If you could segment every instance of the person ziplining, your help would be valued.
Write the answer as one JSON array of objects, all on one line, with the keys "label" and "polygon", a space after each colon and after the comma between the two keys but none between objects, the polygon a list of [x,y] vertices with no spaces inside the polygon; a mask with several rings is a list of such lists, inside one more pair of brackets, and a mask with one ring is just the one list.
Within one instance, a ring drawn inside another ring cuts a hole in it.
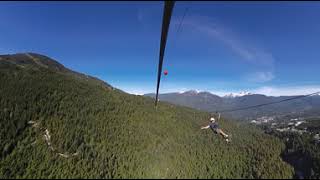
[{"label": "person ziplining", "polygon": [[[210,128],[213,132],[219,134],[224,137],[227,143],[229,143],[230,142],[229,135],[227,134],[221,129],[213,116],[211,116],[210,119],[210,123],[206,126],[201,127],[201,130],[208,129]],[[220,112],[219,114],[218,121],[220,118]]]}]

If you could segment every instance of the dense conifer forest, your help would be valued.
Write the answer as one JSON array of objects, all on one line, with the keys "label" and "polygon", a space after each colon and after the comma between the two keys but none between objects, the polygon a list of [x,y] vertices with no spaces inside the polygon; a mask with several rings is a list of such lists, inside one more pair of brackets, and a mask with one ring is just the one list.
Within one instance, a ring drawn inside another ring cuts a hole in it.
[{"label": "dense conifer forest", "polygon": [[30,54],[4,55],[0,57],[0,178],[289,178],[293,177],[293,168],[282,160],[280,155],[284,151],[285,145],[281,140],[266,134],[257,128],[249,125],[231,121],[222,117],[218,124],[227,132],[232,135],[232,143],[226,143],[223,138],[215,134],[210,130],[200,130],[200,126],[208,124],[209,114],[189,108],[176,106],[168,103],[160,102],[156,110],[152,98],[127,94],[95,78],[71,71],[52,59],[41,55],[29,53]]}]

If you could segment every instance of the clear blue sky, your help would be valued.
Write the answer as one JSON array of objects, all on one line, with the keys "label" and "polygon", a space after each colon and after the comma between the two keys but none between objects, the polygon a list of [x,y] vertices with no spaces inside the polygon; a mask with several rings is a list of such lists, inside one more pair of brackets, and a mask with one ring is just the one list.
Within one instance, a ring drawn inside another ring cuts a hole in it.
[{"label": "clear blue sky", "polygon": [[[174,9],[167,45],[164,66],[170,74],[162,79],[160,92],[182,91],[192,89],[205,90],[221,95],[229,92],[248,91],[270,95],[295,94],[305,94],[320,89],[319,73],[320,63],[320,2],[177,2]],[[67,67],[77,71],[98,77],[116,87],[131,93],[142,93],[155,92],[163,7],[163,2],[0,2],[0,54],[23,52],[32,52],[39,53],[52,57]],[[177,31],[186,7],[188,9],[179,34]]]}]

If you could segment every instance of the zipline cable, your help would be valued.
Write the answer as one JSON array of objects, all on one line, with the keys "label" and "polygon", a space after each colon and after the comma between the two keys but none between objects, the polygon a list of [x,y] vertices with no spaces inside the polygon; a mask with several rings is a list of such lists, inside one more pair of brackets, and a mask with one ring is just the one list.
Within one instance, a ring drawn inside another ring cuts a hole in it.
[{"label": "zipline cable", "polygon": [[157,86],[156,93],[155,106],[157,106],[159,92],[160,82],[161,78],[163,61],[166,44],[169,26],[170,26],[170,22],[175,1],[165,1],[164,8],[163,16],[162,29],[160,47],[159,60],[158,69]]},{"label": "zipline cable", "polygon": [[180,32],[181,27],[187,12],[189,8],[187,6],[184,12],[183,16],[180,22],[177,30],[177,34],[181,33]]}]

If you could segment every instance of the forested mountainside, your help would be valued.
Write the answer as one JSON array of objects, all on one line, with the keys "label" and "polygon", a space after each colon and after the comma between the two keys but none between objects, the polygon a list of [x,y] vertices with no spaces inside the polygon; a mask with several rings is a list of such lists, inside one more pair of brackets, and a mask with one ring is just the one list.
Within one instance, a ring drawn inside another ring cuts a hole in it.
[{"label": "forested mountainside", "polygon": [[72,71],[48,57],[33,53],[6,55],[0,56],[0,178],[292,178],[294,169],[279,157],[285,146],[280,140],[264,133],[255,127],[230,121],[224,118],[219,121],[220,126],[228,133],[232,135],[232,143],[226,143],[222,138],[208,130],[200,130],[201,126],[206,124],[209,117],[208,113],[163,102],[160,102],[156,110],[152,98],[127,94],[95,78]]}]

